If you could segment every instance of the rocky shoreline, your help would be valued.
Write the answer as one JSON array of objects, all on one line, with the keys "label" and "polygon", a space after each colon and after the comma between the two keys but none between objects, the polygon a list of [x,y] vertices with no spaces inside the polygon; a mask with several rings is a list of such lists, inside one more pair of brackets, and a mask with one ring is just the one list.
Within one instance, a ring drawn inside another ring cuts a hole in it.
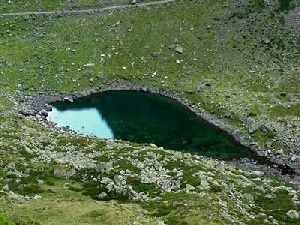
[{"label": "rocky shoreline", "polygon": [[189,101],[181,94],[176,93],[163,89],[151,87],[147,87],[142,85],[136,85],[128,82],[120,81],[112,81],[112,82],[102,85],[88,91],[67,93],[56,93],[48,92],[25,96],[20,98],[20,114],[27,116],[33,116],[35,117],[45,124],[60,131],[73,133],[75,132],[67,128],[58,128],[51,122],[47,120],[48,111],[51,111],[51,103],[59,101],[67,101],[71,102],[77,98],[84,97],[93,94],[115,90],[128,90],[148,92],[150,93],[162,95],[174,99],[189,108],[194,113],[210,124],[225,132],[232,137],[235,141],[257,153],[258,156],[265,159],[265,165],[261,165],[247,160],[239,160],[232,163],[248,169],[257,168],[270,173],[279,175],[287,179],[300,180],[300,166],[297,162],[293,162],[291,159],[294,155],[280,154],[276,154],[262,148],[252,141],[236,128],[227,124],[224,122],[214,117]]}]

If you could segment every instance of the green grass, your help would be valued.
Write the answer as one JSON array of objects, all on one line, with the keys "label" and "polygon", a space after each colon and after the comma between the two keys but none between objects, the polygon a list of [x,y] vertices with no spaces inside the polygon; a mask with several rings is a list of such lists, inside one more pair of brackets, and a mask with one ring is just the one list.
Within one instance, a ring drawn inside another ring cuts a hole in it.
[{"label": "green grass", "polygon": [[[287,200],[286,200],[288,195],[286,191],[280,190],[276,192],[274,197],[270,199],[269,199],[262,195],[263,196],[257,196],[256,203],[257,201],[258,206],[265,209],[267,213],[279,221],[284,221],[289,224],[298,224],[299,220],[295,219],[291,219],[287,217],[286,212],[291,209],[293,210],[298,209],[299,211],[299,207],[295,207],[295,206],[291,201]],[[252,219],[251,224],[260,224],[261,222],[262,221],[253,220]]]},{"label": "green grass", "polygon": [[[174,4],[141,9],[122,10],[91,15],[82,15],[52,18],[36,17],[1,18],[0,23],[0,170],[0,189],[7,185],[14,193],[31,196],[42,195],[41,199],[22,202],[8,200],[5,194],[1,194],[1,211],[5,212],[5,217],[0,219],[0,224],[8,220],[20,224],[123,224],[137,221],[143,224],[157,224],[158,219],[170,224],[222,224],[239,222],[258,224],[266,223],[264,218],[249,219],[247,215],[257,215],[263,212],[277,220],[279,224],[299,222],[290,220],[284,214],[290,209],[300,209],[286,192],[276,192],[271,200],[265,197],[266,193],[271,193],[278,186],[289,186],[300,193],[297,184],[267,177],[254,179],[244,171],[217,161],[182,155],[132,143],[117,141],[113,144],[107,141],[56,133],[33,120],[20,117],[14,104],[22,96],[40,91],[65,92],[88,90],[100,85],[108,84],[114,80],[165,89],[181,94],[193,103],[227,123],[236,126],[248,136],[249,118],[258,121],[279,123],[282,119],[284,130],[259,129],[251,135],[253,140],[263,147],[273,140],[272,148],[288,150],[280,141],[281,133],[293,133],[294,128],[290,128],[299,114],[299,108],[295,99],[299,98],[300,82],[297,68],[299,64],[299,33],[285,24],[284,15],[289,13],[296,1],[281,1],[272,7],[259,0],[246,0],[239,4],[236,0],[208,1],[178,1]],[[141,169],[136,167],[130,160],[136,160],[149,163],[154,169],[156,160],[162,163],[169,177],[176,179],[177,169],[181,172],[180,189],[176,192],[164,192],[157,183],[143,183],[140,177]],[[107,1],[77,1],[72,5],[61,4],[57,1],[37,1],[24,4],[19,1],[4,9],[3,0],[0,4],[0,12],[86,8],[112,3]],[[100,183],[97,177],[105,176],[112,179],[125,171],[131,172],[126,181],[136,191],[145,193],[158,200],[146,202],[133,201],[130,195],[113,189],[105,198],[99,199],[99,193],[108,192],[106,185]],[[85,168],[73,168],[78,159],[98,164],[112,161],[113,169],[106,171],[98,171],[90,165]],[[15,163],[17,171],[29,176],[6,175],[5,165]],[[54,177],[54,169],[75,173],[68,177]],[[176,53],[172,48],[176,43],[184,48],[183,54]],[[195,186],[195,190],[189,193],[184,190],[187,184]],[[204,178],[209,185],[209,189],[203,190],[201,183]],[[253,197],[253,203],[244,197],[249,192]],[[51,159],[47,161],[38,155],[43,153]],[[221,214],[225,203],[228,214]],[[201,85],[201,91],[196,90],[197,85]],[[84,65],[94,63],[91,67]],[[262,191],[260,185],[267,191]]]},{"label": "green grass", "polygon": [[[158,217],[165,216],[167,224],[227,224],[217,215],[217,211],[215,211],[213,204],[209,204],[207,199],[204,197],[200,199],[197,195],[193,194],[179,193],[180,194],[168,193],[164,195],[161,201],[153,202],[142,205],[145,208],[150,211],[151,215]],[[194,213],[190,208],[197,208],[198,213]]]},{"label": "green grass", "polygon": [[286,115],[294,116],[298,116],[300,112],[300,106],[298,103],[297,105],[287,106],[288,107],[281,106],[277,106],[269,110],[270,115],[276,117],[282,117]]},{"label": "green grass", "polygon": [[[101,15],[68,17],[52,19],[43,18],[27,19],[3,19],[1,31],[2,37],[0,41],[3,44],[1,50],[2,65],[1,70],[4,75],[0,79],[1,86],[12,93],[20,83],[24,92],[33,92],[47,90],[68,92],[89,89],[115,79],[120,79],[143,85],[161,87],[179,93],[183,92],[187,98],[218,117],[235,112],[229,117],[228,122],[234,125],[242,127],[246,116],[250,112],[245,112],[246,108],[253,107],[257,115],[267,114],[271,119],[277,117],[257,101],[256,92],[268,97],[283,92],[290,92],[292,96],[297,97],[299,93],[299,74],[293,70],[297,65],[297,39],[299,35],[294,31],[284,27],[280,22],[280,17],[271,19],[266,15],[259,20],[249,21],[249,27],[239,26],[239,19],[231,17],[235,7],[224,8],[225,3],[207,1],[203,3],[205,7],[195,1],[188,4],[184,4],[180,2],[167,7],[154,7],[149,10],[143,9],[126,12],[116,12],[110,15],[105,13]],[[212,87],[204,86],[202,92],[195,92],[195,84],[204,80],[210,80]],[[168,47],[177,43],[184,47],[184,54],[179,55]],[[262,7],[262,2],[253,0],[253,9]],[[281,51],[289,51],[288,57],[282,58]],[[274,65],[282,68],[282,72],[269,68]],[[84,67],[89,62],[95,63],[95,67]],[[256,37],[262,37],[267,40],[258,42]],[[253,65],[257,66],[254,74],[248,72],[253,70]],[[177,65],[175,60],[184,60],[181,64]],[[228,31],[222,31],[221,27],[228,27]],[[296,112],[288,115],[297,116]],[[226,94],[230,98],[223,98]],[[232,0],[227,2],[232,5]]]},{"label": "green grass", "polygon": [[[10,1],[11,3],[7,0],[0,0],[0,13],[15,12],[39,11],[68,10],[72,10],[88,8],[103,7],[111,6],[116,5],[127,5],[132,1],[126,0],[78,0],[72,1],[50,0],[41,0],[43,1],[28,0],[24,2],[16,0],[17,1]],[[147,0],[144,2],[150,2],[153,0]]]},{"label": "green grass", "polygon": [[2,215],[0,215],[0,225],[13,225],[15,224],[11,222],[6,219],[7,218]]},{"label": "green grass", "polygon": [[293,1],[294,0],[279,0],[279,9],[283,11],[287,11],[288,10],[292,7]]},{"label": "green grass", "polygon": [[[41,224],[45,225],[56,224],[66,225],[73,224],[106,224],[110,225],[117,224],[124,224],[131,223],[134,221],[144,224],[156,224],[155,220],[146,215],[140,215],[139,211],[141,210],[139,206],[135,204],[118,204],[111,202],[96,202],[75,192],[69,191],[59,190],[60,193],[50,194],[43,199],[30,202],[23,204],[14,204],[6,205],[6,210],[9,211],[8,215],[15,224]],[[14,223],[8,223],[9,225]]]}]

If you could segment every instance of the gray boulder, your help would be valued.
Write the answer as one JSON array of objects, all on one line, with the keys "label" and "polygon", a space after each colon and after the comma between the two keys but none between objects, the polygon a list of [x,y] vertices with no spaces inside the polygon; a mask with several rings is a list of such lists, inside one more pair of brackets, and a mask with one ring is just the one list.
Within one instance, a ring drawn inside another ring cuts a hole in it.
[{"label": "gray boulder", "polygon": [[295,210],[290,210],[285,214],[291,219],[299,219],[300,218],[299,213]]}]

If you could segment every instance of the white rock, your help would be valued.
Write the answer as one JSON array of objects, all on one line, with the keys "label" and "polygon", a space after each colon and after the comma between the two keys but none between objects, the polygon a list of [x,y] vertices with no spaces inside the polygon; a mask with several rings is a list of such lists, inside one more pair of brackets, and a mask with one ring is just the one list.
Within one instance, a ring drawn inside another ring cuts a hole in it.
[{"label": "white rock", "polygon": [[157,146],[155,144],[151,143],[150,146],[152,148],[157,148]]},{"label": "white rock", "polygon": [[88,63],[83,66],[87,67],[94,67],[95,65],[95,63]]},{"label": "white rock", "polygon": [[107,193],[105,192],[101,192],[103,193],[98,194],[98,198],[100,198],[101,199],[106,197],[107,195]]},{"label": "white rock", "polygon": [[186,191],[189,192],[195,189],[195,187],[189,184],[186,184]]},{"label": "white rock", "polygon": [[174,48],[174,51],[180,54],[183,54],[184,50],[180,45],[176,45]]},{"label": "white rock", "polygon": [[299,219],[300,218],[299,213],[295,210],[289,210],[286,214],[289,218],[294,219]]},{"label": "white rock", "polygon": [[157,225],[167,225],[163,222],[165,221],[158,221]]}]

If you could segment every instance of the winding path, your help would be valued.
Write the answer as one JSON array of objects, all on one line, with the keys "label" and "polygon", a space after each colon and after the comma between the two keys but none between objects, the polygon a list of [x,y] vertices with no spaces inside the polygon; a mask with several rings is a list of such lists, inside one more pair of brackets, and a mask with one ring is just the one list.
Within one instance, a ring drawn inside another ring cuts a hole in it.
[{"label": "winding path", "polygon": [[132,5],[121,5],[111,6],[99,8],[84,9],[74,10],[67,10],[47,11],[25,12],[20,12],[4,13],[0,14],[0,17],[15,16],[42,16],[61,15],[81,14],[88,13],[97,13],[118,9],[124,9],[138,7],[143,7],[150,6],[174,2],[177,0],[161,0],[161,1],[145,3],[140,3]]}]

